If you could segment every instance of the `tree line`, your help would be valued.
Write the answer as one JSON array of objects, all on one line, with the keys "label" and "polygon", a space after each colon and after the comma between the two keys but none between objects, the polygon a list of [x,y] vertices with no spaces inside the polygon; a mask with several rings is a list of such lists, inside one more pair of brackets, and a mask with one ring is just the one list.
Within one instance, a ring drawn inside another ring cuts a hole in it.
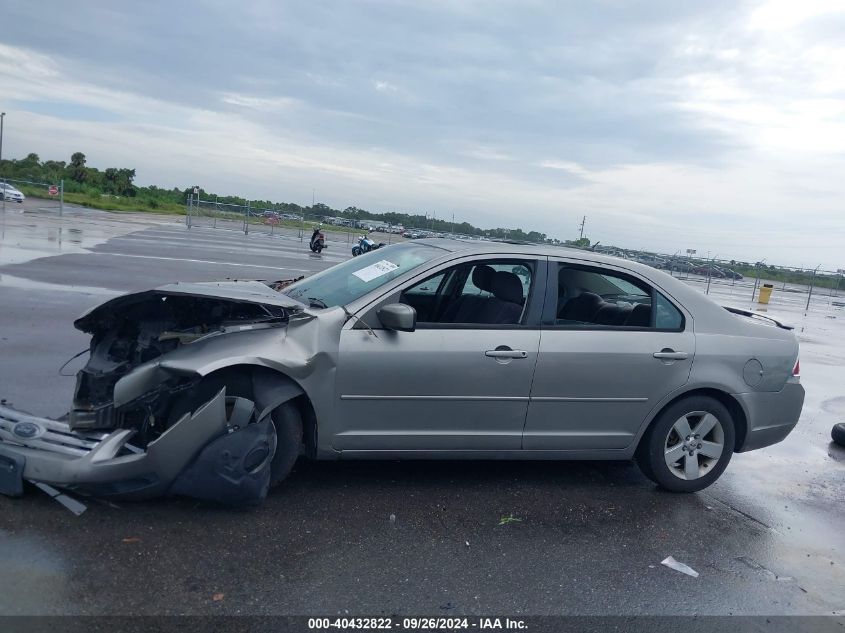
[{"label": "tree line", "polygon": [[[89,166],[84,152],[74,152],[69,162],[52,160],[41,161],[37,154],[31,153],[22,159],[3,160],[0,164],[0,174],[11,179],[57,184],[63,179],[66,200],[103,209],[116,208],[144,210],[166,210],[177,212],[184,209],[194,187],[166,189],[152,185],[144,187],[135,185],[136,169],[110,167],[102,170]],[[426,213],[414,214],[395,212],[375,213],[352,205],[343,209],[335,209],[323,203],[305,206],[294,203],[247,199],[239,196],[218,195],[200,188],[200,199],[213,200],[222,205],[249,206],[254,209],[263,209],[315,218],[338,217],[353,220],[372,220],[411,228],[501,239],[510,239],[540,243],[550,241],[545,233],[514,228],[483,229],[466,222],[455,222]],[[40,195],[39,190],[27,189],[30,195]]]}]

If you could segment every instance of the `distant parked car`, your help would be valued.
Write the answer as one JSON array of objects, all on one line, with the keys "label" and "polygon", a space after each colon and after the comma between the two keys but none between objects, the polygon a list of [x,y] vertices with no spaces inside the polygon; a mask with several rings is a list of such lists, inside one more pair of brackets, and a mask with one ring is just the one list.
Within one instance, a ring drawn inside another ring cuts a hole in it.
[{"label": "distant parked car", "polygon": [[22,203],[25,199],[24,194],[8,183],[0,183],[0,200],[7,200]]},{"label": "distant parked car", "polygon": [[636,256],[635,261],[656,268],[662,268],[666,263],[665,259],[657,256],[645,254],[640,255]]},{"label": "distant parked car", "polygon": [[662,268],[672,271],[681,272],[692,272],[695,266],[688,261],[680,259],[673,259],[666,262]]},{"label": "distant parked car", "polygon": [[713,265],[700,265],[694,267],[690,272],[700,275],[705,276],[709,276],[715,278],[725,278],[726,276],[725,272],[718,267]]},{"label": "distant parked car", "polygon": [[727,268],[720,269],[724,272],[726,278],[737,280],[743,280],[743,275],[731,269]]}]

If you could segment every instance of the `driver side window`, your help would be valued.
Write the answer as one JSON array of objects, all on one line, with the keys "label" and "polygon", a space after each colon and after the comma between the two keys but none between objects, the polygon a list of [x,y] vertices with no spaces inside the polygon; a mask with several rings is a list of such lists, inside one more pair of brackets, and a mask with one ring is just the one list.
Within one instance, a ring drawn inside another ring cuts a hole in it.
[{"label": "driver side window", "polygon": [[521,260],[486,260],[457,265],[426,279],[403,291],[399,301],[416,308],[418,326],[455,324],[460,325],[517,325],[523,321],[535,271],[534,262]]}]

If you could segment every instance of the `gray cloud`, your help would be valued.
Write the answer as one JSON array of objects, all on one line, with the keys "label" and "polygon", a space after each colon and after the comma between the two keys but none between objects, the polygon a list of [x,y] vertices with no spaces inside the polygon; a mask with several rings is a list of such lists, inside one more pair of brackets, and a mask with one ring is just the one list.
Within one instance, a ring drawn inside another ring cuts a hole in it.
[{"label": "gray cloud", "polygon": [[[318,186],[328,204],[456,212],[480,224],[520,224],[569,238],[577,215],[588,214],[594,238],[672,250],[695,239],[735,250],[778,249],[769,259],[799,261],[802,254],[789,252],[791,216],[800,205],[804,219],[798,230],[809,231],[807,216],[828,227],[845,229],[833,210],[844,189],[836,174],[845,164],[845,47],[843,14],[778,0],[764,4],[726,1],[689,3],[430,2],[287,3],[157,2],[129,5],[106,2],[17,4],[4,10],[8,24],[0,69],[24,94],[4,106],[26,123],[13,147],[24,153],[23,139],[51,158],[58,146],[79,149],[139,168],[139,180],[181,184],[188,179],[268,198],[300,197]],[[777,228],[768,246],[750,246],[729,233],[726,225],[752,227],[763,221]],[[816,244],[831,266],[837,262],[834,242]],[[170,151],[169,157],[149,158],[150,151]],[[47,68],[56,74],[46,81],[37,74]],[[34,69],[26,75],[16,54]]]}]

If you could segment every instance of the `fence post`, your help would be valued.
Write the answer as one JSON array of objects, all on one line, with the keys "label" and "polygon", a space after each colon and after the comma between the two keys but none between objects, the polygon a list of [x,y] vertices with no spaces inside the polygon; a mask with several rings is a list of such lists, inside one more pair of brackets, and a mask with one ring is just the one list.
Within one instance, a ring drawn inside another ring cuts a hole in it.
[{"label": "fence post", "polygon": [[807,303],[805,309],[805,316],[809,308],[811,299],[813,291],[815,277],[820,265],[813,270],[811,280],[808,296]]},{"label": "fence post", "polygon": [[192,228],[191,227],[191,216],[193,204],[193,197],[194,195],[192,189],[186,204],[186,224],[188,229]]},{"label": "fence post", "polygon": [[60,182],[60,218],[63,214],[63,200],[64,188],[63,179],[61,179]]},{"label": "fence post", "polygon": [[246,236],[249,232],[248,223],[249,225],[250,206],[250,202],[251,201],[247,200],[245,210],[245,217],[244,230]]},{"label": "fence post", "polygon": [[755,283],[753,287],[752,292],[751,302],[753,303],[756,293],[759,282],[759,272],[760,264],[758,261],[755,266]]}]

